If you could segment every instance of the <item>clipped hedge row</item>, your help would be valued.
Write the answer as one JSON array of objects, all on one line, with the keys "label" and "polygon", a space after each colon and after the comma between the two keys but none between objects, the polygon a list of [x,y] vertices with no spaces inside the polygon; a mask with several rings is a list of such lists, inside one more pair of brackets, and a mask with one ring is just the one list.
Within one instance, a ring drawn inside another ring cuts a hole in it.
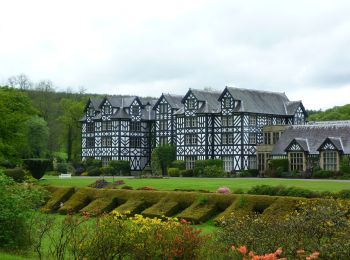
[{"label": "clipped hedge row", "polygon": [[[72,188],[66,188],[49,187],[52,196],[43,209],[47,212],[53,212],[57,211],[62,214],[86,211],[94,214],[98,214],[115,210],[121,213],[130,215],[139,214],[149,217],[176,217],[188,220],[194,223],[201,223],[213,218],[216,223],[233,213],[238,214],[248,214],[253,213],[268,217],[274,217],[283,216],[295,210],[299,201],[306,200],[305,198],[283,197],[263,195],[202,193],[194,192],[149,191],[141,190],[125,190],[82,188],[76,191]],[[64,201],[62,208],[59,204]],[[348,196],[347,192],[344,196]]]}]

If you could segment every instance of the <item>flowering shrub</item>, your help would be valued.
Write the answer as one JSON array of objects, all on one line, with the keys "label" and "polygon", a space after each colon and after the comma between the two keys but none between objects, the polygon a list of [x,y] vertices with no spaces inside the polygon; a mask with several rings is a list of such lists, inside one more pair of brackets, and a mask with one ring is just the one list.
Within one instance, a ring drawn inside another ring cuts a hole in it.
[{"label": "flowering shrub", "polygon": [[339,201],[328,200],[313,201],[301,202],[298,206],[298,210],[282,217],[276,216],[272,217],[256,214],[246,215],[232,214],[229,218],[223,219],[222,226],[223,228],[219,231],[218,240],[227,244],[233,243],[241,245],[245,245],[253,249],[259,254],[266,252],[273,252],[275,245],[283,247],[285,256],[289,259],[295,259],[297,250],[301,248],[305,250],[305,255],[312,254],[316,249],[324,259],[347,259],[350,254],[350,223],[348,217],[349,205]]},{"label": "flowering shrub", "polygon": [[230,194],[231,192],[229,188],[227,187],[222,187],[218,188],[216,192],[222,194]]},{"label": "flowering shrub", "polygon": [[97,180],[93,183],[88,186],[94,188],[95,188],[99,189],[104,188],[109,184],[106,180],[102,179],[99,179]]},{"label": "flowering shrub", "polygon": [[124,180],[118,180],[113,183],[113,184],[117,186],[122,185],[126,184],[125,183]]}]

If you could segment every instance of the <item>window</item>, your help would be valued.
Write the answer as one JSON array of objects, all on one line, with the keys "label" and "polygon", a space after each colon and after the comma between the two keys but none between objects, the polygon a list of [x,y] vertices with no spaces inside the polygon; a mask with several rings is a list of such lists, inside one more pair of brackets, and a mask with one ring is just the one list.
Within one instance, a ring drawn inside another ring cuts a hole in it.
[{"label": "window", "polygon": [[88,116],[94,116],[95,114],[95,110],[93,108],[89,108],[88,112]]},{"label": "window", "polygon": [[195,134],[189,134],[185,135],[185,145],[196,145],[198,140],[197,139],[197,135]]},{"label": "window", "polygon": [[224,167],[225,172],[230,172],[234,169],[233,166],[233,157],[229,156],[223,156],[222,159],[223,159]]},{"label": "window", "polygon": [[160,113],[167,113],[168,111],[168,104],[164,103],[166,104],[160,104],[159,109]]},{"label": "window", "polygon": [[249,144],[256,144],[256,134],[254,133],[249,133]]},{"label": "window", "polygon": [[258,170],[261,172],[265,172],[265,171],[267,167],[269,158],[270,158],[270,154],[268,153],[259,153],[257,154],[258,166]]},{"label": "window", "polygon": [[303,168],[304,162],[303,153],[301,152],[290,152],[289,155],[290,170],[292,171],[296,171],[300,172],[303,171],[304,166]]},{"label": "window", "polygon": [[273,132],[273,137],[272,144],[276,144],[278,142],[280,134],[279,132]]},{"label": "window", "polygon": [[328,151],[323,151],[323,169],[325,170],[336,171],[337,169],[337,151],[332,151],[326,150]]},{"label": "window", "polygon": [[250,115],[249,118],[249,125],[256,125],[257,121],[256,115]]},{"label": "window", "polygon": [[282,123],[282,122],[281,118],[276,118],[276,125],[281,125]]},{"label": "window", "polygon": [[222,126],[226,127],[227,126],[232,126],[233,124],[233,117],[231,116],[223,116],[222,119]]},{"label": "window", "polygon": [[193,169],[195,166],[196,156],[185,156],[186,169]]},{"label": "window", "polygon": [[141,147],[141,137],[130,137],[130,147],[133,148],[137,148]]},{"label": "window", "polygon": [[248,168],[251,169],[257,169],[257,157],[255,156],[249,156],[248,159]]},{"label": "window", "polygon": [[231,106],[231,99],[229,98],[225,98],[224,101],[224,108],[230,108]]},{"label": "window", "polygon": [[112,145],[112,137],[102,137],[101,143],[102,141],[102,147],[111,147]]},{"label": "window", "polygon": [[141,131],[141,122],[130,122],[130,131],[134,132]]},{"label": "window", "polygon": [[223,133],[222,136],[222,144],[233,144],[233,134],[227,133]]},{"label": "window", "polygon": [[111,131],[112,129],[112,122],[110,121],[103,121],[102,124],[102,131]]},{"label": "window", "polygon": [[94,146],[94,138],[87,138],[86,141],[86,148],[93,148]]},{"label": "window", "polygon": [[102,166],[108,166],[110,160],[111,162],[112,158],[112,157],[102,157]]},{"label": "window", "polygon": [[140,107],[138,106],[132,106],[132,115],[138,115],[139,113],[139,111]]},{"label": "window", "polygon": [[187,108],[190,109],[195,109],[196,103],[197,102],[193,99],[189,99],[188,101],[187,99]]},{"label": "window", "polygon": [[89,133],[94,132],[94,123],[87,123],[86,126],[86,132]]},{"label": "window", "polygon": [[159,130],[168,130],[168,121],[164,120],[166,121],[159,121]]},{"label": "window", "polygon": [[197,127],[197,118],[195,117],[186,117],[185,122],[185,126],[188,127]]},{"label": "window", "polygon": [[111,107],[109,106],[104,106],[104,113],[106,114],[110,114],[111,112]]},{"label": "window", "polygon": [[270,132],[265,132],[264,135],[264,144],[270,145],[271,143],[271,136]]},{"label": "window", "polygon": [[160,137],[159,140],[159,145],[164,145],[168,144],[168,137]]}]

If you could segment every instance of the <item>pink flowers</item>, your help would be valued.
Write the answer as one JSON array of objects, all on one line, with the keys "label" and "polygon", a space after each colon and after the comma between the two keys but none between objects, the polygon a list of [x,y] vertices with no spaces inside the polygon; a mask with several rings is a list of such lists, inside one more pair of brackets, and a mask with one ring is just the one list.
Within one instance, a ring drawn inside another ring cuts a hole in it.
[{"label": "pink flowers", "polygon": [[227,187],[222,187],[218,188],[216,192],[222,194],[230,194],[231,192],[229,188]]}]

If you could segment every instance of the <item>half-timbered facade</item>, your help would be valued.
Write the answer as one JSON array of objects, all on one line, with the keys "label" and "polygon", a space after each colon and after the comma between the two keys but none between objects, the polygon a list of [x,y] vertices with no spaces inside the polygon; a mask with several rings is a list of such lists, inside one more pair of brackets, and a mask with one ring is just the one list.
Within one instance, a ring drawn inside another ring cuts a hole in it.
[{"label": "half-timbered facade", "polygon": [[177,159],[186,161],[187,168],[192,168],[196,160],[215,159],[223,159],[226,172],[245,170],[249,168],[257,168],[256,146],[264,141],[262,127],[269,125],[282,125],[305,124],[306,113],[301,101],[290,102],[285,94],[281,93],[226,87],[223,92],[209,91],[191,89],[183,96],[164,94],[157,100],[134,97],[107,97],[102,100],[90,99],[85,109],[85,115],[82,120],[82,158],[92,157],[102,160],[104,165],[110,160],[129,160],[132,170],[142,170],[150,160],[151,151],[156,145],[171,144],[176,145]]},{"label": "half-timbered facade", "polygon": [[131,170],[142,170],[149,161],[151,150],[154,145],[154,111],[152,110],[155,100],[151,99],[144,99],[136,97],[114,97],[106,97],[102,100],[94,99],[90,99],[87,104],[85,111],[85,116],[81,119],[82,125],[82,158],[83,160],[89,157],[96,159],[102,160],[103,165],[107,165],[109,160],[125,160],[130,161]]},{"label": "half-timbered facade", "polygon": [[343,156],[350,156],[350,121],[335,121],[331,122],[315,122],[305,125],[299,125],[289,126],[284,132],[274,147],[271,154],[273,158],[288,158],[289,162],[289,170],[292,171],[304,172],[309,170],[316,166],[320,166],[321,169],[333,171],[339,171],[340,158]]},{"label": "half-timbered facade", "polygon": [[174,113],[178,110],[183,107],[181,101],[183,97],[178,95],[162,94],[152,109],[155,111],[155,137],[156,145],[160,145],[169,144],[176,145],[176,121]]}]

